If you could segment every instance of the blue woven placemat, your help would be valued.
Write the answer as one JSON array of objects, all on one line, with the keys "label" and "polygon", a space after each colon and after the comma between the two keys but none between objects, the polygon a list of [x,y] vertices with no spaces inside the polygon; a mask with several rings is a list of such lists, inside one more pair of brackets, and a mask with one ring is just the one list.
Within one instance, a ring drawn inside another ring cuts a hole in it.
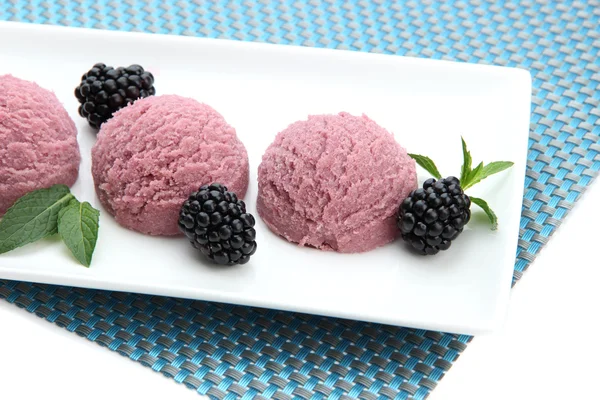
[{"label": "blue woven placemat", "polygon": [[[475,0],[465,2],[311,1],[268,1],[170,2],[131,0],[121,3],[110,1],[66,0],[28,1],[10,0],[0,3],[0,19],[107,29],[132,30],[346,49],[529,68],[533,76],[532,119],[526,184],[514,278],[516,282],[600,170],[600,90],[600,2],[588,1],[491,3]],[[213,398],[230,399],[277,398],[281,399],[362,398],[425,399],[472,338],[458,335],[267,310],[171,298],[53,286],[0,280],[0,297],[58,325],[120,353]]]}]

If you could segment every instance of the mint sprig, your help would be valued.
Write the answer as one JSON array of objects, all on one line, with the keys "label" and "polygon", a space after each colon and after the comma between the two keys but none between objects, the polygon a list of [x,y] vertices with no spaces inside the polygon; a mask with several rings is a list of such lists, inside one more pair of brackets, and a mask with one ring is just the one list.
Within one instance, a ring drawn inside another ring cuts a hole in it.
[{"label": "mint sprig", "polygon": [[471,170],[467,171],[465,179],[461,179],[460,181],[461,183],[461,187],[465,190],[473,186],[476,175],[477,176],[481,175],[484,167],[484,165],[482,161],[481,163]]},{"label": "mint sprig", "polygon": [[[463,163],[461,169],[460,179],[461,188],[465,191],[490,176],[496,174],[509,168],[515,164],[509,161],[500,161],[492,162],[486,165],[482,161],[474,168],[472,168],[473,160],[464,138],[461,137],[463,156]],[[409,154],[417,163],[437,179],[441,179],[441,174],[433,161],[429,157],[413,154]],[[497,216],[489,206],[487,202],[479,198],[469,196],[473,203],[482,208],[489,218],[492,225],[492,230],[496,230],[498,225]]]},{"label": "mint sprig", "polygon": [[419,165],[426,170],[433,176],[437,179],[441,179],[441,175],[434,163],[430,158],[425,156],[414,154],[409,154],[409,156],[415,160],[418,165]]},{"label": "mint sprig", "polygon": [[471,196],[469,196],[470,200],[475,204],[482,208],[488,217],[492,225],[491,228],[493,230],[497,230],[498,224],[498,220],[496,215],[492,209],[489,206],[485,200]]},{"label": "mint sprig", "polygon": [[486,165],[481,164],[482,168],[477,171],[473,170],[473,174],[469,175],[469,180],[467,188],[472,186],[484,179],[494,174],[498,173],[507,169],[511,167],[515,163],[504,161],[500,161],[494,162]]},{"label": "mint sprig", "polygon": [[465,140],[461,136],[463,155],[463,164],[461,170],[460,182],[465,182],[471,169],[472,163],[472,158],[470,153],[467,148],[467,147]]},{"label": "mint sprig", "polygon": [[463,155],[463,164],[461,170],[461,174],[460,181],[462,189],[465,190],[473,186],[486,178],[509,168],[515,163],[506,161],[499,161],[490,163],[486,165],[482,162],[477,165],[473,170],[472,167],[472,158],[470,153],[468,150],[465,140],[461,136]]},{"label": "mint sprig", "polygon": [[55,185],[50,188],[38,190],[28,193],[17,200],[13,206],[9,208],[0,222],[0,254],[13,250],[57,233],[59,211],[74,198],[70,192],[68,187],[63,185]]},{"label": "mint sprig", "polygon": [[73,199],[69,204],[60,211],[59,218],[58,231],[63,241],[77,260],[86,267],[90,266],[98,235],[99,221],[99,211],[95,209],[87,202],[80,203],[77,199]]},{"label": "mint sprig", "polygon": [[55,185],[49,188],[37,190],[24,195],[13,204],[0,221],[0,254],[2,254],[42,239],[59,233],[64,242],[78,260],[87,267],[90,265],[98,234],[98,221],[99,211],[95,209],[88,203],[80,203],[70,192],[69,188],[64,185]]}]

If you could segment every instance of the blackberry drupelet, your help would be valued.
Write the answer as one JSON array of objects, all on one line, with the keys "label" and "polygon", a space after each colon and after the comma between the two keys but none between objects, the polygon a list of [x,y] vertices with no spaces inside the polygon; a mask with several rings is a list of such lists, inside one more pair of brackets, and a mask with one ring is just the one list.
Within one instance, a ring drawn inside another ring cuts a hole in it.
[{"label": "blackberry drupelet", "polygon": [[215,183],[200,187],[199,191],[192,193],[184,203],[180,211],[179,226],[182,231],[190,241],[193,247],[199,250],[206,256],[220,265],[246,264],[257,249],[254,217],[246,211],[245,203],[221,184]]},{"label": "blackberry drupelet", "polygon": [[463,191],[458,179],[454,177],[450,177],[437,181],[432,178],[424,182],[423,187],[415,190],[404,200],[399,209],[398,216],[398,223],[403,239],[412,245],[415,250],[424,255],[432,255],[449,248],[452,241],[458,237],[463,230],[464,226],[469,222],[471,214],[470,210],[471,200]]},{"label": "blackberry drupelet", "polygon": [[80,104],[78,111],[81,116],[87,119],[90,126],[97,129],[112,116],[114,112],[132,103],[137,99],[155,95],[154,78],[152,74],[139,65],[131,65],[127,67],[113,68],[102,63],[98,63],[82,76],[80,84],[75,90],[75,95]]}]

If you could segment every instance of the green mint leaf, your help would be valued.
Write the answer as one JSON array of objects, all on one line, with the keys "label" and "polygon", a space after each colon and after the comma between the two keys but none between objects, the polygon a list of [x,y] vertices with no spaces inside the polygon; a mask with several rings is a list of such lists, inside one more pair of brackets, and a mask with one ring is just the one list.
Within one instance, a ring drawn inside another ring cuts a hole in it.
[{"label": "green mint leaf", "polygon": [[68,187],[64,185],[55,185],[47,189],[42,189],[31,192],[21,197],[6,213],[0,222],[0,254],[7,252],[57,233],[57,221],[59,212],[73,198]]},{"label": "green mint leaf", "polygon": [[493,162],[487,165],[480,164],[481,168],[479,166],[470,173],[467,179],[467,186],[462,188],[465,189],[471,187],[490,176],[505,170],[511,167],[515,163],[504,161],[500,161],[496,162]]},{"label": "green mint leaf", "polygon": [[95,209],[87,202],[81,203],[74,199],[60,212],[58,222],[58,231],[63,241],[77,260],[84,266],[89,267],[91,263],[98,236],[99,222],[99,211]]},{"label": "green mint leaf", "polygon": [[472,182],[474,184],[494,174],[498,173],[507,169],[513,166],[514,164],[513,162],[505,161],[496,161],[498,162],[493,162],[484,166],[483,170],[481,171],[480,178],[477,182]]},{"label": "green mint leaf", "polygon": [[484,210],[490,220],[490,221],[492,225],[491,229],[496,230],[498,226],[498,220],[496,215],[487,203],[487,202],[482,199],[470,196],[471,202],[477,205]]},{"label": "green mint leaf", "polygon": [[465,190],[473,186],[476,182],[480,181],[479,177],[480,177],[482,172],[484,168],[484,165],[482,161],[480,164],[479,164],[473,169],[468,173],[463,185],[463,181],[461,181],[461,185],[463,189],[464,190]]},{"label": "green mint leaf", "polygon": [[409,152],[409,156],[415,160],[418,165],[419,165],[426,170],[434,177],[437,179],[441,179],[441,175],[433,161],[429,158],[425,156],[414,154],[410,154]]},{"label": "green mint leaf", "polygon": [[461,185],[465,184],[469,174],[471,172],[472,162],[472,158],[470,153],[467,148],[465,140],[461,136],[463,155],[463,164],[461,169],[461,173],[460,180]]}]

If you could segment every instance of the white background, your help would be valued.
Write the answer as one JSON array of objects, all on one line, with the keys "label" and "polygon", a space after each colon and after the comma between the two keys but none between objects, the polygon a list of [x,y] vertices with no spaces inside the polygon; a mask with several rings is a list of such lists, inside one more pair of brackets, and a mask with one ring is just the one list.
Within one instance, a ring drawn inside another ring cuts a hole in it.
[{"label": "white background", "polygon": [[[587,192],[537,259],[512,292],[507,322],[502,331],[496,334],[475,338],[430,396],[429,400],[460,400],[598,398],[600,389],[595,384],[599,370],[600,349],[597,331],[600,300],[600,266],[598,260],[598,229],[600,218],[597,207],[600,202],[600,184],[596,184]],[[136,398],[147,399],[199,399],[197,394],[151,370],[40,319],[0,300],[0,398],[60,398],[64,400],[95,400]]]}]

